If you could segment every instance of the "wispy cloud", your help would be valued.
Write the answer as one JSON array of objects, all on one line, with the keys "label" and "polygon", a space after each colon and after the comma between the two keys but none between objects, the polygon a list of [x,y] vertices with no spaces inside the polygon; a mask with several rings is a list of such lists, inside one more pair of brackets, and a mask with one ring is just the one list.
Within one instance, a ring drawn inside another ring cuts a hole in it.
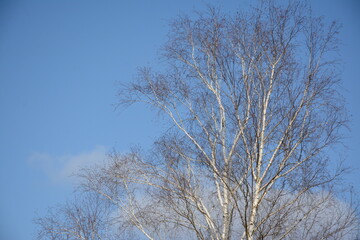
[{"label": "wispy cloud", "polygon": [[35,153],[30,156],[28,160],[29,164],[34,167],[42,170],[52,181],[57,182],[67,182],[72,180],[71,176],[77,173],[80,169],[85,168],[94,164],[98,163],[102,163],[105,159],[108,152],[107,148],[103,146],[97,146],[90,151],[80,153],[75,155],[71,155],[53,156],[46,153]]}]

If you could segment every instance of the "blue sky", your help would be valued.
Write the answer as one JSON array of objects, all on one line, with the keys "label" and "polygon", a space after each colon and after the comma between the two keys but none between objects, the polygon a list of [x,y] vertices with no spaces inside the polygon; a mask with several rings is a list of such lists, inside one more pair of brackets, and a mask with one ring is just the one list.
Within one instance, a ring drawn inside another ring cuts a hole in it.
[{"label": "blue sky", "polygon": [[[35,229],[32,220],[36,213],[43,214],[48,206],[61,203],[70,197],[73,190],[74,178],[68,178],[69,174],[82,166],[102,160],[107,152],[113,148],[126,152],[132,145],[137,144],[147,148],[161,131],[161,125],[157,123],[156,115],[141,105],[120,111],[114,111],[118,84],[133,80],[138,66],[148,65],[156,61],[156,55],[159,48],[165,40],[168,27],[166,23],[180,13],[190,13],[193,8],[202,9],[205,1],[184,0],[180,1],[158,0],[106,1],[84,0],[36,0],[32,1],[10,0],[0,0],[0,199],[0,239],[17,240],[31,239]],[[356,0],[315,0],[311,2],[316,14],[324,15],[326,19],[337,19],[344,25],[340,36],[343,43],[341,53],[344,63],[343,80],[345,88],[344,92],[352,118],[351,130],[346,141],[349,148],[346,154],[348,165],[354,167],[354,172],[348,176],[347,181],[360,193],[360,110],[360,61],[358,57],[360,53],[360,2]],[[251,0],[224,0],[221,4],[227,9],[246,8]]]}]

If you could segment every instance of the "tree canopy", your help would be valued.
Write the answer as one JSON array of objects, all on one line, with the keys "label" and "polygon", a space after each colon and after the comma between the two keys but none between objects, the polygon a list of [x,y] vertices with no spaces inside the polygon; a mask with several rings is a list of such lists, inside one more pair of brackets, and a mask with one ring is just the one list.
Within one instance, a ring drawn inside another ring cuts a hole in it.
[{"label": "tree canopy", "polygon": [[[322,18],[313,17],[309,7],[302,2],[294,1],[281,5],[273,1],[263,1],[249,11],[226,14],[217,8],[209,7],[207,12],[198,13],[194,16],[181,16],[172,22],[167,42],[161,50],[161,67],[159,71],[147,67],[139,68],[137,80],[120,90],[120,104],[146,103],[162,113],[169,122],[169,127],[148,152],[134,150],[127,154],[111,153],[107,164],[81,171],[82,190],[96,195],[112,209],[111,220],[104,222],[123,233],[135,232],[148,239],[219,239],[354,239],[357,233],[358,219],[352,206],[337,197],[335,185],[344,169],[336,166],[337,160],[328,153],[341,143],[341,133],[348,120],[342,97],[338,90],[340,81],[337,54],[339,25],[335,22],[326,25]],[[68,239],[101,239],[83,235]],[[44,222],[40,222],[44,228],[50,228]]]}]

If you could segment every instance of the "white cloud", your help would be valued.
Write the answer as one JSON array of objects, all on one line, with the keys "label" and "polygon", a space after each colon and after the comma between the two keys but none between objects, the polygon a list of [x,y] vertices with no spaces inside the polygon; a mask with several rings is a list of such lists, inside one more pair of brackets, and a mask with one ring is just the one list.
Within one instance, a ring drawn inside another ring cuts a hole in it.
[{"label": "white cloud", "polygon": [[71,181],[71,177],[75,174],[81,169],[93,165],[97,163],[102,163],[105,159],[108,152],[107,148],[103,146],[97,146],[90,151],[81,153],[74,155],[51,156],[51,155],[44,153],[34,153],[29,157],[28,162],[34,167],[41,169],[52,181],[57,182]]}]

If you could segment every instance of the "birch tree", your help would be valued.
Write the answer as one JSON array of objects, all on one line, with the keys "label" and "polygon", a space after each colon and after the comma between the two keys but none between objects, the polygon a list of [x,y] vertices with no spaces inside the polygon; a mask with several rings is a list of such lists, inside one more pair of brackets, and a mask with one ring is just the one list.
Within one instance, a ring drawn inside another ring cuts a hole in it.
[{"label": "birch tree", "polygon": [[[229,16],[214,8],[194,18],[183,16],[174,21],[171,27],[168,41],[162,50],[163,71],[155,71],[146,67],[139,70],[138,81],[125,88],[121,96],[122,103],[144,102],[168,116],[173,125],[156,144],[156,164],[140,161],[142,173],[133,178],[150,187],[159,194],[157,200],[171,213],[174,223],[192,230],[198,239],[294,239],[302,230],[306,221],[315,217],[333,197],[333,183],[342,173],[342,168],[329,168],[330,160],[328,153],[341,139],[341,130],[347,121],[342,99],[338,91],[339,77],[337,55],[338,40],[337,36],[339,28],[335,22],[326,25],[322,18],[312,17],[309,9],[301,2],[293,2],[280,6],[273,1],[262,1],[257,8],[245,13],[239,13]],[[317,235],[310,226],[308,235],[303,235],[305,240]],[[170,217],[166,217],[160,221],[153,221],[159,224]]]},{"label": "birch tree", "polygon": [[120,90],[120,104],[145,103],[162,113],[169,122],[167,130],[154,144],[154,148],[148,152],[135,150],[127,154],[111,153],[107,164],[81,172],[83,190],[94,192],[115,206],[119,229],[135,230],[145,239],[203,239],[220,240],[239,239],[243,240],[270,239],[355,239],[359,222],[353,206],[338,199],[336,193],[336,184],[343,171],[333,152],[341,142],[341,133],[347,121],[345,108],[339,90],[339,67],[337,59],[338,35],[339,26],[334,22],[326,25],[322,18],[313,17],[308,7],[301,2],[292,1],[287,4],[277,4],[273,1],[264,1],[247,12],[238,12],[232,15],[225,14],[216,8],[211,8],[205,13],[199,13],[194,17],[181,16],[171,24],[168,41],[162,49],[160,70],[153,70],[148,67],[140,68],[137,80]]}]

